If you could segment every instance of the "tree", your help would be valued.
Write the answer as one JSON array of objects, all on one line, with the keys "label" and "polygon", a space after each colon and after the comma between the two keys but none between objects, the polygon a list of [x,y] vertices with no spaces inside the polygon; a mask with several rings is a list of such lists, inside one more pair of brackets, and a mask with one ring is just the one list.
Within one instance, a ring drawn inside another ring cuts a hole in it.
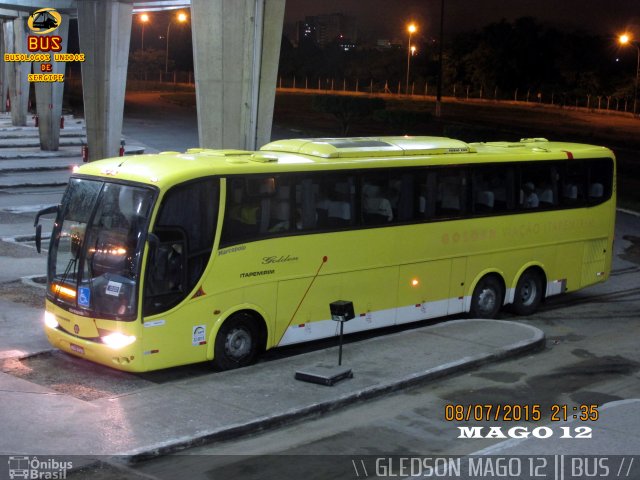
[{"label": "tree", "polygon": [[431,121],[432,117],[430,112],[423,111],[396,109],[389,110],[379,110],[375,112],[375,117],[393,127],[400,130],[398,133],[405,134],[410,134],[412,128],[416,129],[418,125],[427,123]]},{"label": "tree", "polygon": [[[164,71],[165,67],[165,51],[156,49],[150,49],[145,51],[139,50],[130,53],[128,70],[138,79],[143,79],[145,74],[149,72],[156,74],[160,71]],[[170,62],[170,67],[172,66],[172,62]]]},{"label": "tree", "polygon": [[374,111],[385,109],[385,103],[382,98],[341,95],[315,95],[312,100],[312,107],[315,111],[334,115],[340,123],[341,131],[341,135],[347,135],[350,125],[354,120],[372,115]]}]

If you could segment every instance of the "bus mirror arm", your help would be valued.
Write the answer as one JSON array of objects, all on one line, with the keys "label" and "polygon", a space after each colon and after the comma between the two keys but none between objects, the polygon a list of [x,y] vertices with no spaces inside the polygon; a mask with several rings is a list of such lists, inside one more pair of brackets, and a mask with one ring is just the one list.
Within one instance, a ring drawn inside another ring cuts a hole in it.
[{"label": "bus mirror arm", "polygon": [[34,222],[34,226],[36,229],[35,240],[37,253],[41,253],[42,226],[38,223],[41,216],[53,213],[57,213],[59,210],[59,205],[53,205],[55,206],[48,207],[39,211],[36,215]]}]

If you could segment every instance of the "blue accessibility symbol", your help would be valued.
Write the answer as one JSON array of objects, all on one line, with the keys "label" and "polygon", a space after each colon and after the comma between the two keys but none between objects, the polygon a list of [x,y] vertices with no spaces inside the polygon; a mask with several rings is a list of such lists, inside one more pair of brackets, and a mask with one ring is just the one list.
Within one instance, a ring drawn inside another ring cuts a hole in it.
[{"label": "blue accessibility symbol", "polygon": [[90,288],[88,287],[79,287],[78,306],[89,307],[90,303]]}]

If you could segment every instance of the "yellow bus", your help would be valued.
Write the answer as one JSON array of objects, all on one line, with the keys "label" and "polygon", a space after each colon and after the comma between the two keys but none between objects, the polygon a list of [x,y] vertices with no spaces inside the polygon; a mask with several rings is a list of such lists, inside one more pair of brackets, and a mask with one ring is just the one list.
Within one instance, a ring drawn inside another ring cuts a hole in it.
[{"label": "yellow bus", "polygon": [[442,137],[381,137],[373,138],[300,139],[271,142],[257,152],[201,149],[103,160],[83,165],[71,178],[61,204],[54,209],[57,215],[49,246],[45,328],[50,344],[67,352],[124,371],[146,371],[211,360],[221,370],[252,364],[260,352],[274,347],[334,336],[339,329],[330,316],[329,304],[338,299],[353,301],[357,317],[345,325],[345,334],[467,312],[473,317],[493,318],[504,306],[521,315],[532,314],[545,298],[607,280],[611,266],[615,210],[615,157],[608,148],[534,138],[513,142],[470,143]]}]

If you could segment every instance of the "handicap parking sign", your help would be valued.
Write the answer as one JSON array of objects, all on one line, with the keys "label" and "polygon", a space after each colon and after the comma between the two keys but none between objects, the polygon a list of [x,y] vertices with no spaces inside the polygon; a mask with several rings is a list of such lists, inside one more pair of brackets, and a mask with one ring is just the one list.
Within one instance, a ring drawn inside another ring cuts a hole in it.
[{"label": "handicap parking sign", "polygon": [[80,287],[79,290],[78,301],[78,305],[81,306],[85,307],[89,307],[90,303],[90,288],[88,287]]}]

